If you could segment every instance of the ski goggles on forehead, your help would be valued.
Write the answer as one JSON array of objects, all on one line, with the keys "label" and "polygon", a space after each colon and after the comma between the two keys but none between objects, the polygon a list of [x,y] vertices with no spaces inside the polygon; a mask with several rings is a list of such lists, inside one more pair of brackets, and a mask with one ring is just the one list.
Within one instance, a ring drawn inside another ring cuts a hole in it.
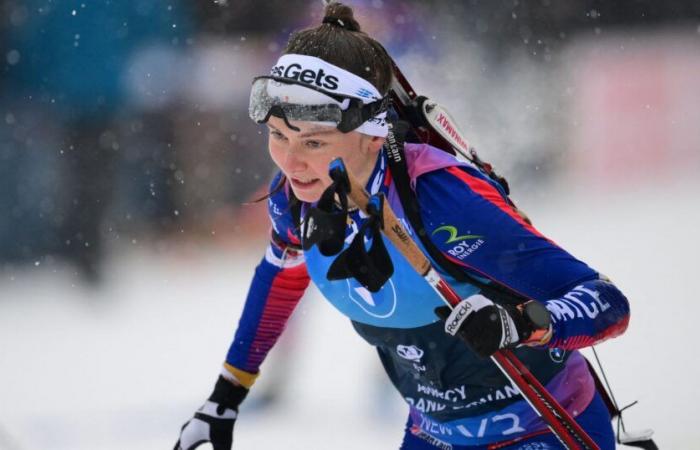
[{"label": "ski goggles on forehead", "polygon": [[250,118],[258,123],[266,123],[271,116],[282,118],[288,127],[298,132],[298,128],[291,125],[289,121],[323,122],[336,127],[339,131],[346,133],[358,129],[366,122],[379,121],[384,121],[383,117],[376,117],[388,109],[388,96],[365,104],[362,99],[329,92],[323,89],[310,84],[287,78],[274,76],[260,76],[254,78],[250,96],[249,113]]}]

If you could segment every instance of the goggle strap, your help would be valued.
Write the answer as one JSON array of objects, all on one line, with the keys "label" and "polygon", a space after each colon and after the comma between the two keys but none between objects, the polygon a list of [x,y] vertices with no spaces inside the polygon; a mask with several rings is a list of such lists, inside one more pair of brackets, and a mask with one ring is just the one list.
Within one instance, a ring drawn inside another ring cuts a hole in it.
[{"label": "goggle strap", "polygon": [[352,131],[371,118],[388,109],[389,97],[385,97],[370,103],[360,105],[362,100],[352,98],[350,104],[344,112],[343,119],[339,125],[338,123],[338,128],[341,132],[346,133]]}]

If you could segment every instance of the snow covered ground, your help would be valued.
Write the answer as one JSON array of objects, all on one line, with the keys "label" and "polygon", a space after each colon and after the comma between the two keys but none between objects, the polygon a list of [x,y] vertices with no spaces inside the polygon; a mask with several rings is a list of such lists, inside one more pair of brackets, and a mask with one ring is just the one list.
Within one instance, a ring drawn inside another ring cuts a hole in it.
[{"label": "snow covered ground", "polygon": [[[171,449],[181,425],[210,391],[235,326],[257,255],[252,251],[188,246],[151,247],[135,245],[133,249],[121,249],[111,257],[104,286],[95,290],[77,283],[67,267],[40,265],[0,274],[0,450]],[[696,383],[700,376],[695,339],[700,312],[696,286],[700,240],[699,182],[667,182],[618,194],[579,194],[563,186],[519,201],[544,233],[613,279],[630,298],[634,312],[627,335],[598,347],[620,403],[641,402],[627,413],[628,428],[654,428],[661,449],[695,449],[700,440],[696,411],[700,396]],[[312,291],[300,305],[283,348],[264,366],[262,379],[236,427],[235,449],[396,449],[400,440],[405,414],[397,395],[385,389],[373,351],[356,337],[348,323]],[[272,392],[276,384],[283,387],[280,401],[272,408],[258,407],[261,392]]]}]

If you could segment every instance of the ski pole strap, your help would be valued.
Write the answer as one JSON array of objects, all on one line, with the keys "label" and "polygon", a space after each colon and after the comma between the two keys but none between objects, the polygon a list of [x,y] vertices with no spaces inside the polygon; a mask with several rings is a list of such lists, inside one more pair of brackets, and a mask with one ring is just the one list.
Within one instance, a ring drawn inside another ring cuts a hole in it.
[{"label": "ski pole strap", "polygon": [[477,287],[495,303],[516,305],[531,300],[494,280],[487,284],[468,273],[464,269],[447,259],[430,239],[423,223],[420,213],[420,208],[416,197],[410,186],[410,183],[404,148],[404,136],[408,129],[408,123],[401,121],[388,124],[389,129],[386,142],[388,162],[400,201],[409,222],[414,229],[424,247],[432,259],[453,278],[460,282],[467,282]]},{"label": "ski pole strap", "polygon": [[[353,278],[365,287],[371,292],[378,292],[394,273],[394,267],[381,235],[381,230],[383,226],[383,218],[382,214],[384,201],[382,194],[371,196],[367,211],[370,216],[360,228],[350,244],[333,262],[327,272],[326,279],[331,280],[337,280]],[[365,246],[365,237],[368,233],[371,239],[371,245],[368,251]]]},{"label": "ski pole strap", "polygon": [[[348,212],[347,192],[350,188],[340,181],[334,181],[323,193],[316,205],[308,209],[304,218],[302,229],[302,250],[309,250],[315,243],[318,247],[320,252],[325,256],[332,256],[337,254],[343,249]],[[340,204],[336,205],[336,198]]]}]

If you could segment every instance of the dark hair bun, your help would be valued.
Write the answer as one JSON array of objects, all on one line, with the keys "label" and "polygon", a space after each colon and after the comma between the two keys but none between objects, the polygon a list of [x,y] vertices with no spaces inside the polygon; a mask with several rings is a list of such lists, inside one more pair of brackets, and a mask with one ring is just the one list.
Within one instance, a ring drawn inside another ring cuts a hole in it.
[{"label": "dark hair bun", "polygon": [[332,26],[337,26],[349,31],[353,31],[360,32],[361,28],[358,22],[355,20],[352,8],[339,2],[331,0],[326,2],[325,15],[323,22],[331,25]]}]

